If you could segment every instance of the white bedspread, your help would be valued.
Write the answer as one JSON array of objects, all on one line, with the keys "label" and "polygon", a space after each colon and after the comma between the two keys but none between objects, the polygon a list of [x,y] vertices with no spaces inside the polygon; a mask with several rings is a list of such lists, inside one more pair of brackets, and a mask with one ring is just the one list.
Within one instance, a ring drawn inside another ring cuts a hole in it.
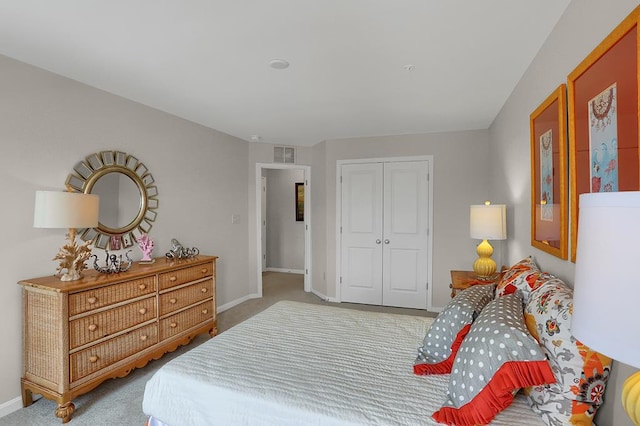
[{"label": "white bedspread", "polygon": [[[171,426],[198,425],[436,425],[430,416],[444,401],[449,375],[415,376],[411,366],[432,318],[366,312],[349,309],[291,302],[280,302],[275,305],[166,364],[147,382],[143,404],[143,412]],[[521,396],[491,424],[500,426],[527,425],[541,425],[540,418],[531,411]]]}]

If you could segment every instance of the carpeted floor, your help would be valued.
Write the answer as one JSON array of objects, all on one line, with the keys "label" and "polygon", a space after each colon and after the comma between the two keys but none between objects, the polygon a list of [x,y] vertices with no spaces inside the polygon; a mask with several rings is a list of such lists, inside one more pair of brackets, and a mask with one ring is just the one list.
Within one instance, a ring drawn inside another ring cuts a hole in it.
[{"label": "carpeted floor", "polygon": [[[141,410],[144,387],[155,371],[167,362],[207,340],[208,334],[197,336],[189,345],[182,347],[158,360],[150,362],[145,368],[135,370],[126,377],[107,381],[92,391],[75,399],[76,410],[69,425],[74,426],[144,426],[147,418]],[[425,316],[434,316],[434,314],[419,310],[344,303],[338,304],[325,302],[311,293],[303,292],[303,275],[267,272],[263,274],[263,298],[249,300],[217,315],[219,332],[223,332],[280,300],[288,300],[366,310]],[[54,414],[56,406],[54,402],[41,398],[28,407],[19,410],[0,419],[0,426],[9,425],[32,426],[58,426],[62,423]]]}]

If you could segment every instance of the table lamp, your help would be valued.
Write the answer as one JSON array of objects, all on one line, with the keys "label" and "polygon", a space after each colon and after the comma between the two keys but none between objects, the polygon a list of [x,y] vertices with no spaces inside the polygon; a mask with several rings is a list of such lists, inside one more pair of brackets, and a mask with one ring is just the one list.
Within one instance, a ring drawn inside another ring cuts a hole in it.
[{"label": "table lamp", "polygon": [[[577,244],[572,325],[572,333],[575,338],[592,349],[620,362],[640,369],[640,328],[638,324],[638,313],[640,294],[638,267],[640,256],[637,245],[640,238],[640,192],[581,193],[579,203],[578,240]],[[636,372],[625,381],[622,390],[622,406],[636,426],[640,424],[640,372]]]},{"label": "table lamp", "polygon": [[81,278],[81,273],[86,267],[85,261],[91,256],[91,241],[84,242],[81,246],[76,244],[76,229],[96,227],[98,225],[99,199],[96,195],[73,192],[41,191],[36,191],[33,226],[37,228],[68,228],[67,242],[53,259],[61,261],[55,273],[61,274],[61,281],[73,281]]},{"label": "table lamp", "polygon": [[481,239],[482,241],[477,247],[478,258],[473,265],[473,269],[479,279],[491,277],[495,273],[497,266],[495,261],[491,257],[493,249],[487,240],[502,240],[506,239],[506,205],[493,205],[488,201],[481,205],[471,205],[470,210],[470,237],[476,239]]}]

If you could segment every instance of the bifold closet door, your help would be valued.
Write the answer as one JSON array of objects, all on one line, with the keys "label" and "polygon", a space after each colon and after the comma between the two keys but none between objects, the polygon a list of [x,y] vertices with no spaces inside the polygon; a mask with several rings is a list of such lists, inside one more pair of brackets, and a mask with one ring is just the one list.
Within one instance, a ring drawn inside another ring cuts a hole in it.
[{"label": "bifold closet door", "polygon": [[349,302],[427,309],[427,288],[428,264],[427,260],[428,212],[428,163],[424,161],[406,162],[367,163],[347,164],[342,166],[341,259],[341,300]]},{"label": "bifold closet door", "polygon": [[341,301],[379,305],[382,304],[382,260],[383,166],[381,162],[370,164],[346,164],[342,166],[342,194],[341,203],[342,207],[341,230],[342,249],[341,254]]},{"label": "bifold closet door", "polygon": [[427,309],[428,245],[428,165],[426,161],[418,162],[397,162],[384,164],[383,249],[383,305],[423,309]]}]

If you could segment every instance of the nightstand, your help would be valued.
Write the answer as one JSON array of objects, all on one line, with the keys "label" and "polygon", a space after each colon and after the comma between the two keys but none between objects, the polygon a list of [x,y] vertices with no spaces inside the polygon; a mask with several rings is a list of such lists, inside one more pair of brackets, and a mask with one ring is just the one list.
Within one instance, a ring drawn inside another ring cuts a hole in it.
[{"label": "nightstand", "polygon": [[452,299],[456,295],[458,291],[464,290],[472,285],[483,284],[491,284],[497,282],[501,274],[497,272],[491,279],[487,280],[478,281],[477,274],[473,271],[451,270],[451,281],[450,288],[452,289],[451,294]]}]

